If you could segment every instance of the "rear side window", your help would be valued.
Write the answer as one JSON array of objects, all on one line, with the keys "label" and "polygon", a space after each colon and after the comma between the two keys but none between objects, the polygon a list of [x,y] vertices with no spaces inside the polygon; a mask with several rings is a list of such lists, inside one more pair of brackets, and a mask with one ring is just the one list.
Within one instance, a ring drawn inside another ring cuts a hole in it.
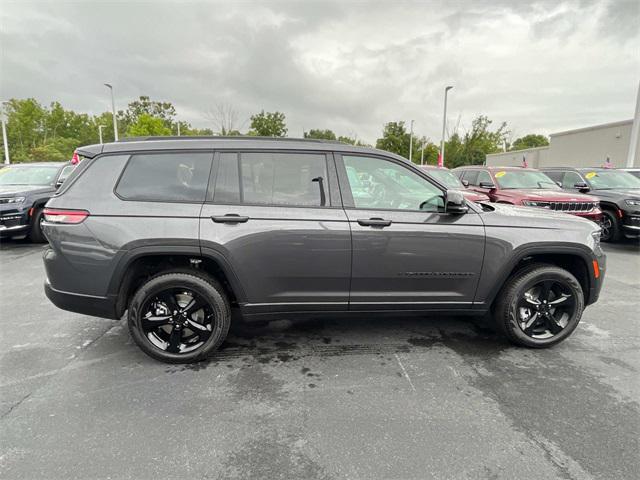
[{"label": "rear side window", "polygon": [[325,200],[329,197],[326,158],[324,154],[261,152],[257,153],[240,153],[241,189],[242,203],[262,205],[323,206],[321,188],[324,190]]},{"label": "rear side window", "polygon": [[116,188],[116,194],[125,200],[180,202],[203,202],[205,198],[208,180],[212,161],[212,153],[162,153],[158,154],[146,154],[132,155]]}]

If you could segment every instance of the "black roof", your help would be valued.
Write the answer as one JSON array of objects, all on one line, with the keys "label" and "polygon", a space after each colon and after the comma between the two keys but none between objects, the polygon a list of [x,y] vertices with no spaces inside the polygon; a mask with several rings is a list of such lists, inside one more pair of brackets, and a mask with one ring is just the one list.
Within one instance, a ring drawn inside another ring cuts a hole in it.
[{"label": "black roof", "polygon": [[265,149],[322,151],[331,152],[382,154],[409,162],[404,157],[388,152],[368,147],[362,147],[329,140],[273,137],[232,136],[234,137],[208,136],[202,137],[196,136],[165,136],[161,137],[141,137],[127,138],[116,142],[86,146],[76,149],[81,156],[92,157],[101,153],[112,153],[138,151],[185,150],[210,150],[214,149],[245,150]]}]

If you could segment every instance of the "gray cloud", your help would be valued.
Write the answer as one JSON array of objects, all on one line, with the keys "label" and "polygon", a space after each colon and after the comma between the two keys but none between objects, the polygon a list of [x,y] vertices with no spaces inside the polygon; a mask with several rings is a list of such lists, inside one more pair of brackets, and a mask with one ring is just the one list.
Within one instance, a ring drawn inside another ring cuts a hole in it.
[{"label": "gray cloud", "polygon": [[386,121],[416,119],[416,131],[437,140],[439,136],[443,87],[451,83],[451,129],[458,119],[466,126],[480,112],[499,122],[506,120],[518,135],[537,130],[543,133],[632,117],[640,66],[637,47],[640,38],[638,4],[634,1],[497,2],[464,1],[450,2],[320,2],[316,1],[234,2],[3,2],[0,11],[1,97],[34,97],[43,102],[58,100],[70,108],[96,113],[109,109],[108,91],[101,84],[108,81],[115,85],[119,109],[141,94],[174,102],[180,117],[198,126],[207,126],[207,111],[220,101],[234,106],[243,119],[261,109],[282,111],[287,114],[290,135],[300,136],[303,128],[331,128],[341,134],[355,134],[372,143]]}]

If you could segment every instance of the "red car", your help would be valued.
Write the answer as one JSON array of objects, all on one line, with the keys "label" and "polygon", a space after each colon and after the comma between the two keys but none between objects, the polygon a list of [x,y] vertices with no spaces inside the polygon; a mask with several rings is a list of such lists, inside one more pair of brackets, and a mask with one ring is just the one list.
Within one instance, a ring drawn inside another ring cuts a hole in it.
[{"label": "red car", "polygon": [[438,167],[430,165],[419,165],[418,167],[437,181],[449,189],[460,191],[467,200],[475,202],[490,201],[490,199],[486,194],[477,192],[466,188],[466,187],[455,174],[445,167]]},{"label": "red car", "polygon": [[498,167],[470,166],[457,168],[452,171],[470,190],[488,195],[491,202],[543,208],[576,215],[600,223],[602,216],[598,198],[588,195],[564,191],[550,178],[545,174],[535,169],[516,167]]}]

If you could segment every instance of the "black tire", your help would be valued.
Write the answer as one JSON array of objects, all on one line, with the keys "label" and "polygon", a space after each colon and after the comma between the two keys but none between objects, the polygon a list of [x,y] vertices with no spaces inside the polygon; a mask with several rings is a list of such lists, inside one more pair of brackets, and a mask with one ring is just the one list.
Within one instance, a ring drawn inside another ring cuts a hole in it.
[{"label": "black tire", "polygon": [[38,208],[34,210],[31,218],[29,234],[28,235],[29,240],[34,243],[43,243],[47,242],[47,241],[42,231],[41,224],[43,220],[43,214],[44,210],[42,208]]},{"label": "black tire", "polygon": [[[128,309],[128,325],[130,333],[136,344],[148,355],[157,360],[168,363],[193,363],[204,359],[222,344],[228,333],[231,320],[231,312],[229,302],[223,289],[217,281],[205,274],[198,272],[171,271],[163,273],[148,280],[134,294]],[[194,301],[198,299],[203,305],[201,309],[188,313],[188,305],[179,305],[179,296],[186,296],[188,292]],[[189,323],[195,325],[193,315],[200,315],[204,321],[197,323],[208,336],[202,341],[195,328],[190,328]],[[168,306],[159,296],[165,297],[168,293],[173,298],[174,306],[185,314],[166,311]],[[170,324],[163,324],[159,327],[148,327],[149,320],[153,318],[162,319],[171,317]],[[149,315],[151,306],[155,306],[157,315],[157,307],[165,310],[162,317]],[[178,351],[170,347],[175,333],[178,338]],[[159,345],[164,341],[168,345]]]},{"label": "black tire", "polygon": [[[576,328],[581,318],[584,308],[584,297],[581,285],[571,273],[559,267],[543,264],[535,264],[523,268],[507,280],[496,303],[494,311],[494,320],[499,330],[515,345],[533,348],[546,348],[565,340]],[[550,285],[544,300],[540,300],[546,285]],[[532,298],[531,291],[540,290],[539,298]],[[551,307],[553,302],[558,302],[557,306]],[[528,303],[540,301],[538,305]],[[555,321],[560,314],[560,321]]]},{"label": "black tire", "polygon": [[620,222],[614,211],[608,210],[603,210],[603,217],[601,226],[602,228],[601,241],[606,242],[616,242],[620,240],[622,236],[622,228]]}]

